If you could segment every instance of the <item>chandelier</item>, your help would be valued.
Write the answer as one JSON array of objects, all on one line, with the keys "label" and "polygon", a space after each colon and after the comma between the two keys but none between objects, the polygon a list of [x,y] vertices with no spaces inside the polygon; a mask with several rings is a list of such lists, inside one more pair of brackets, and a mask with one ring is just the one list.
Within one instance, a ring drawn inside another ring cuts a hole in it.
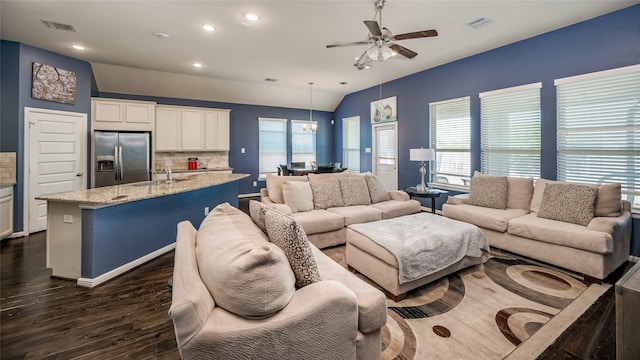
[{"label": "chandelier", "polygon": [[310,131],[315,133],[316,132],[318,127],[317,123],[313,122],[312,113],[312,88],[313,82],[309,82],[309,100],[310,98],[309,104],[310,102],[309,111],[309,127],[306,123],[302,125],[303,131],[307,131],[308,127],[309,129]]}]

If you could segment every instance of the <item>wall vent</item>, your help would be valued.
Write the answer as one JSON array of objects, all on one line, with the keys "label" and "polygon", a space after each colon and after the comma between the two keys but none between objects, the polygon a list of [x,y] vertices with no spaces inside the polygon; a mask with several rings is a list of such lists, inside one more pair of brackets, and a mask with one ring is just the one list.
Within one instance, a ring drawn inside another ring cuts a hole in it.
[{"label": "wall vent", "polygon": [[58,30],[68,31],[72,32],[76,32],[75,28],[71,25],[64,24],[51,21],[43,20],[40,21],[48,28]]},{"label": "wall vent", "polygon": [[482,17],[482,18],[477,19],[469,23],[467,23],[467,25],[476,29],[478,29],[489,25],[493,23],[494,23],[494,21],[490,19]]}]

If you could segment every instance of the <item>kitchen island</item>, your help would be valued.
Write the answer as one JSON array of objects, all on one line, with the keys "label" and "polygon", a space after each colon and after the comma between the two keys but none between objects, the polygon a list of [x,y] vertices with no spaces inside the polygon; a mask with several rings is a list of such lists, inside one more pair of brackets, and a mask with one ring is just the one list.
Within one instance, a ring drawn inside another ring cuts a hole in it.
[{"label": "kitchen island", "polygon": [[44,195],[37,199],[47,200],[47,267],[52,268],[52,276],[76,280],[79,286],[93,287],[125,272],[175,248],[176,226],[180,221],[190,220],[197,228],[208,211],[219,204],[227,202],[234,206],[238,204],[238,181],[249,174],[233,174],[207,173],[180,179],[170,184],[151,182],[110,186],[79,191]]}]

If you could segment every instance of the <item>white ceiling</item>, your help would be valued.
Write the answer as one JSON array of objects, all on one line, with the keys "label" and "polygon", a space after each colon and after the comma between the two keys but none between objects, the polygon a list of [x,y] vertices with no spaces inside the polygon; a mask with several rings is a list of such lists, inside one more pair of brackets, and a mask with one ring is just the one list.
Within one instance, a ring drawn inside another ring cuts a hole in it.
[{"label": "white ceiling", "polygon": [[[396,34],[431,29],[439,31],[439,37],[403,40],[400,44],[417,52],[418,56],[412,59],[392,59],[360,71],[353,66],[354,58],[366,50],[365,46],[326,49],[327,44],[365,40],[368,32],[362,21],[373,19],[374,0],[205,1],[169,0],[108,1],[104,0],[64,1],[0,0],[0,37],[91,62],[99,91],[299,108],[309,108],[309,81],[313,82],[313,109],[333,111],[346,94],[563,27],[636,4],[640,1],[606,0],[541,0],[535,1],[513,0],[428,1],[406,0],[387,0],[382,15],[382,25]],[[72,25],[76,32],[49,29],[42,24],[41,19]],[[474,30],[466,24],[482,17],[494,20],[492,25]],[[240,26],[246,12],[257,12],[261,18],[249,27]],[[201,28],[206,22],[214,25],[217,30],[209,34]],[[71,48],[71,43],[87,46],[83,53]],[[170,34],[170,39],[158,39],[153,32]],[[192,62],[202,62],[203,68],[194,69]],[[265,78],[279,79],[276,83],[264,82]]]}]

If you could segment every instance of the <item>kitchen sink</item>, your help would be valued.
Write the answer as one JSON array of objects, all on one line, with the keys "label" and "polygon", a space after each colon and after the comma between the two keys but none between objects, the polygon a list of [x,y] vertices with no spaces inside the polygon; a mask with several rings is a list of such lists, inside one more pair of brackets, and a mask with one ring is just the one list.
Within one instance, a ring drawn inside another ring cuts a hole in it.
[{"label": "kitchen sink", "polygon": [[145,181],[131,184],[131,185],[136,186],[141,186],[160,185],[169,184],[174,183],[186,181],[191,179],[174,179],[169,183],[165,180],[156,181],[158,180],[150,181]]}]

